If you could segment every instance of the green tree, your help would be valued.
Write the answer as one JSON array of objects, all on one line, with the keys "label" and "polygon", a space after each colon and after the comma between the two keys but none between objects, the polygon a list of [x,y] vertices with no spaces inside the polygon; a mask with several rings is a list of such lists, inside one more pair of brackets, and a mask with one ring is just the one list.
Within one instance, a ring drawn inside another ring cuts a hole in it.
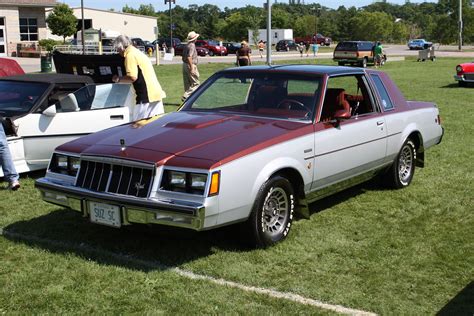
[{"label": "green tree", "polygon": [[354,37],[360,40],[381,41],[388,41],[391,36],[393,22],[392,21],[393,18],[389,15],[385,13],[381,12],[373,12],[361,11],[352,19],[351,23],[353,27],[353,33]]},{"label": "green tree", "polygon": [[53,35],[63,36],[63,43],[65,43],[65,38],[72,35],[76,33],[77,20],[73,13],[73,10],[66,4],[57,4],[54,8],[51,14],[46,18],[46,22],[51,31]]}]

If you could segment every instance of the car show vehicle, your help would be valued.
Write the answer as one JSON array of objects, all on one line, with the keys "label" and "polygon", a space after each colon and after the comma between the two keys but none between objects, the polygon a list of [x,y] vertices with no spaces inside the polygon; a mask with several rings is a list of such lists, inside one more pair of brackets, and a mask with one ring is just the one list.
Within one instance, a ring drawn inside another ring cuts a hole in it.
[{"label": "car show vehicle", "polygon": [[244,234],[255,247],[268,247],[286,238],[291,228],[295,212],[309,217],[307,204],[380,175],[392,188],[405,188],[411,183],[416,167],[424,167],[426,150],[440,142],[443,134],[438,108],[434,103],[407,101],[391,79],[383,72],[359,68],[309,65],[282,65],[278,66],[255,66],[225,69],[214,74],[187,99],[179,111],[112,128],[74,140],[56,148],[44,178],[37,179],[36,184],[44,200],[80,212],[93,223],[119,227],[133,223],[169,225],[201,231],[241,222]]},{"label": "car show vehicle", "polygon": [[[209,50],[203,47],[196,47],[197,55],[203,57],[209,55]],[[175,49],[175,55],[182,56],[182,55],[184,48],[187,45],[184,43],[177,45]]]},{"label": "car show vehicle", "polygon": [[466,86],[469,84],[474,84],[474,60],[473,62],[460,64],[456,66],[456,75],[454,75],[454,79],[458,82],[459,86]]},{"label": "car show vehicle", "polygon": [[432,46],[432,42],[429,42],[424,39],[412,39],[414,40],[410,40],[407,45],[410,50],[421,50],[429,48]]},{"label": "car show vehicle", "polygon": [[321,46],[330,46],[332,42],[332,39],[323,35],[319,33],[316,33],[318,34],[303,36],[305,37],[295,37],[295,42],[298,43],[302,42],[306,44],[307,43],[315,43]]},{"label": "car show vehicle", "polygon": [[[95,85],[90,77],[64,74],[32,74],[4,78],[0,78],[0,114],[16,170],[20,173],[46,168],[54,150],[58,145],[84,135],[106,128],[129,122],[131,106],[135,103],[132,85],[116,84]],[[4,175],[0,167],[0,176]]]},{"label": "car show vehicle", "polygon": [[219,42],[211,40],[196,40],[195,45],[196,47],[200,47],[205,48],[209,51],[209,56],[219,55],[223,56],[227,56],[228,54],[227,48],[224,46],[219,45]]},{"label": "car show vehicle", "polygon": [[295,41],[293,40],[281,40],[276,44],[275,48],[277,52],[282,51],[298,50],[297,49],[297,45]]},{"label": "car show vehicle", "polygon": [[[353,65],[357,65],[361,67],[366,68],[369,63],[373,64],[375,63],[374,52],[375,43],[368,41],[343,41],[338,43],[334,51],[333,56],[333,60],[337,62],[341,66],[348,64]],[[381,61],[381,65],[385,63],[387,59],[386,55],[384,54]]]}]

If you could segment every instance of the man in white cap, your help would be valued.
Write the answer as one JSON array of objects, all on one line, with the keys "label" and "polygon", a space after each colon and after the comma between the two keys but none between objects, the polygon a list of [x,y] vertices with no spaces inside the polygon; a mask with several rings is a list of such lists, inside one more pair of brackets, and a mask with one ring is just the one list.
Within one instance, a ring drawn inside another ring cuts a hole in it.
[{"label": "man in white cap", "polygon": [[187,44],[184,48],[182,56],[183,66],[183,77],[184,89],[185,91],[182,97],[182,101],[185,101],[197,88],[200,84],[199,79],[199,74],[197,66],[198,58],[195,43],[199,36],[196,32],[192,31],[188,33],[187,40]]}]

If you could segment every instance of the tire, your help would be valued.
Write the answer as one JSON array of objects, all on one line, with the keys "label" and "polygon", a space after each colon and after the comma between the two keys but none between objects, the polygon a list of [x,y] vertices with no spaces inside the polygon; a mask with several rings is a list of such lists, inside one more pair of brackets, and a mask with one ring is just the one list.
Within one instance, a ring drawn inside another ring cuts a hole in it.
[{"label": "tire", "polygon": [[210,50],[209,51],[209,56],[214,56],[214,52]]},{"label": "tire", "polygon": [[344,66],[345,65],[344,62],[338,62],[339,67],[340,66]]},{"label": "tire", "polygon": [[458,81],[459,88],[460,87],[466,87],[466,82],[462,81]]},{"label": "tire", "polygon": [[368,63],[367,58],[365,58],[360,62],[360,66],[363,68],[367,68],[367,61]]},{"label": "tire", "polygon": [[280,176],[274,176],[262,185],[258,193],[249,218],[246,225],[251,244],[259,248],[265,248],[273,245],[285,239],[290,230],[293,218],[295,201],[293,188],[288,180]]},{"label": "tire", "polygon": [[400,151],[392,165],[387,174],[387,184],[391,187],[397,189],[403,188],[408,186],[411,182],[413,178],[415,172],[416,152],[416,148],[414,143],[411,139],[407,139],[402,146]]}]

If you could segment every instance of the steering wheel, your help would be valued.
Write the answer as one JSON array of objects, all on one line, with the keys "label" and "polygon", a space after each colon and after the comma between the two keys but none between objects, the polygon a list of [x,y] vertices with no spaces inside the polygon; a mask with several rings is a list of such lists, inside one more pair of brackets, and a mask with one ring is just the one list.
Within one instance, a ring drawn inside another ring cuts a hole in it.
[{"label": "steering wheel", "polygon": [[292,99],[283,99],[277,106],[277,108],[282,108],[290,110],[294,110],[305,111],[310,112],[310,110],[302,103],[296,100]]}]

